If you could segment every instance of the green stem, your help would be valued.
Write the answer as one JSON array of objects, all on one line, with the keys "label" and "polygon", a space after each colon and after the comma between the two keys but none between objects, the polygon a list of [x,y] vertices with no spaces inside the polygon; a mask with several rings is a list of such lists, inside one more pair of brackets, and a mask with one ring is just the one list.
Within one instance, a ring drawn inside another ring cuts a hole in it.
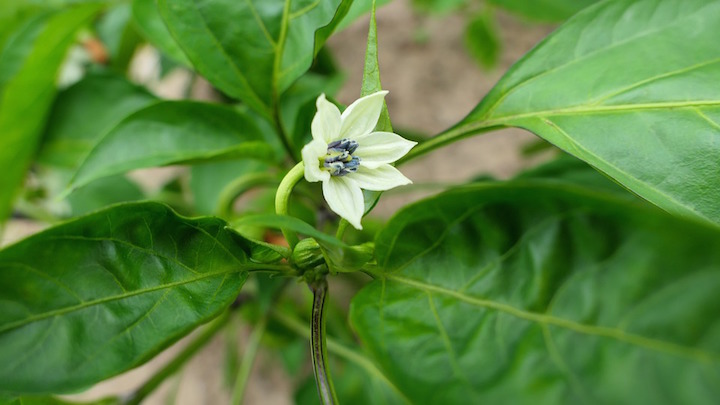
[{"label": "green stem", "polygon": [[196,339],[192,341],[169,363],[159,370],[148,380],[128,397],[123,403],[125,405],[138,405],[169,377],[179,370],[187,361],[209,342],[216,333],[226,324],[229,319],[229,310],[225,312],[209,323]]},{"label": "green stem", "polygon": [[[292,168],[283,179],[278,187],[275,199],[275,210],[278,215],[288,215],[288,206],[291,193],[294,187],[304,176],[304,163],[301,161]],[[294,248],[299,239],[294,231],[283,229],[282,231],[291,248]]]},{"label": "green stem", "polygon": [[216,211],[220,217],[229,218],[231,214],[234,201],[245,192],[254,187],[265,185],[273,185],[277,184],[277,178],[273,173],[254,173],[242,176],[238,178],[223,188],[219,196]]},{"label": "green stem", "polygon": [[[376,367],[374,363],[364,356],[338,342],[330,337],[326,337],[327,347],[328,351],[364,369],[369,375],[374,376],[385,383],[409,404],[410,402],[388,378]],[[271,312],[272,317],[281,324],[296,334],[305,338],[310,338],[311,332],[303,321],[293,317],[283,312],[273,309]]]},{"label": "green stem", "polygon": [[310,288],[313,293],[313,300],[311,322],[311,347],[313,367],[318,391],[321,401],[323,405],[336,404],[340,403],[338,402],[329,370],[328,358],[326,348],[325,312],[328,287],[327,282],[324,278],[309,285]]},{"label": "green stem", "polygon": [[336,233],[336,239],[341,240],[347,227],[349,224],[349,222],[343,218],[342,217],[338,225],[338,227]]},{"label": "green stem", "polygon": [[267,315],[264,315],[255,326],[255,328],[251,334],[245,350],[235,383],[233,391],[232,400],[232,405],[241,405],[245,391],[252,367],[258,351],[260,342],[262,337],[265,332],[267,324]]},{"label": "green stem", "polygon": [[396,162],[396,166],[398,166],[427,153],[433,150],[470,136],[499,129],[504,128],[504,125],[482,126],[472,125],[474,126],[464,126],[452,128],[425,141],[420,143],[407,154]]}]

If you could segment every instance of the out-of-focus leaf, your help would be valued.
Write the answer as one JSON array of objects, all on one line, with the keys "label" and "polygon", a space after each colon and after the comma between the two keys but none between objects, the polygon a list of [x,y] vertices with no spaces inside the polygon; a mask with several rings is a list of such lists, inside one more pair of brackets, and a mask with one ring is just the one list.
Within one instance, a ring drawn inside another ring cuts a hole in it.
[{"label": "out-of-focus leaf", "polygon": [[[109,65],[121,73],[125,73],[138,45],[140,44],[141,39],[131,21],[131,5],[126,3],[121,3],[111,8],[105,13],[97,24],[97,32],[100,39],[108,51]],[[152,0],[146,2],[152,4]]]},{"label": "out-of-focus leaf", "polygon": [[74,7],[55,13],[43,13],[33,18],[8,39],[0,56],[0,135],[0,173],[0,222],[4,221],[10,212],[17,189],[22,182],[38,143],[50,107],[55,94],[55,84],[59,69],[68,48],[74,41],[75,32],[88,21],[100,9],[96,4]]},{"label": "out-of-focus leaf", "polygon": [[[299,77],[310,68],[314,57],[330,34],[328,30],[317,31],[326,26],[333,27],[337,18],[342,18],[344,3],[340,0],[317,1],[265,0],[249,0],[245,1],[221,0],[210,2],[198,2],[194,0],[158,0],[158,8],[169,30],[196,69],[218,88],[230,96],[240,99],[266,118],[271,118],[278,98]],[[340,7],[340,15],[335,16]]]},{"label": "out-of-focus leaf", "polygon": [[135,24],[140,33],[153,45],[166,54],[175,61],[189,67],[191,65],[184,53],[168,30],[160,15],[155,1],[141,0],[133,0],[132,5],[132,17]]},{"label": "out-of-focus leaf", "polygon": [[260,179],[270,175],[268,165],[260,161],[254,160],[241,160],[235,161],[216,162],[194,165],[191,170],[190,187],[193,193],[194,201],[197,212],[204,215],[221,215],[224,210],[228,210],[232,207],[220,206],[232,204],[238,192],[243,192],[248,189],[238,190],[232,186],[247,179],[247,181],[237,186],[242,187],[243,185],[254,186],[252,179]]},{"label": "out-of-focus leaf", "polygon": [[281,120],[286,133],[290,135],[293,149],[296,153],[296,158],[300,159],[300,150],[312,139],[310,133],[311,123],[316,111],[316,99],[322,92],[331,98],[340,88],[344,80],[341,75],[325,76],[309,73],[304,75],[293,84],[283,96],[281,102]]},{"label": "out-of-focus leaf", "polygon": [[479,14],[472,19],[468,24],[465,31],[465,43],[469,52],[478,63],[483,67],[487,69],[495,67],[499,58],[501,45],[498,36],[497,29],[491,16],[486,14]]},{"label": "out-of-focus leaf", "polygon": [[561,22],[583,9],[597,2],[599,0],[534,0],[530,1],[526,0],[487,0],[492,4],[531,20],[550,22]]},{"label": "out-of-focus leaf", "polygon": [[449,13],[458,9],[462,6],[468,3],[468,0],[411,0],[414,7],[422,11],[427,12],[441,14]]},{"label": "out-of-focus leaf", "polygon": [[142,88],[132,84],[122,77],[108,73],[92,73],[79,82],[59,93],[49,117],[38,159],[42,164],[74,170],[78,168],[84,158],[105,134],[127,116],[155,102],[156,98]]},{"label": "out-of-focus leaf", "polygon": [[639,204],[569,185],[539,185],[531,183],[494,183],[457,189],[412,205],[396,215],[376,238],[377,278],[353,299],[350,318],[359,336],[391,381],[414,403],[601,404],[714,404],[720,394],[720,294],[720,232],[715,228],[675,218],[647,204]]},{"label": "out-of-focus leaf", "polygon": [[530,130],[569,153],[587,162],[643,198],[676,215],[720,225],[720,133],[720,62],[720,52],[716,45],[720,32],[720,2],[701,0],[651,0],[627,1],[612,0],[602,2],[579,13],[535,48],[513,67],[468,117],[447,132],[415,148],[409,155],[417,156],[436,147],[472,134],[503,126],[515,126]]},{"label": "out-of-focus leaf", "polygon": [[168,101],[151,105],[130,115],[113,128],[91,151],[80,166],[73,181],[72,187],[81,186],[97,178],[126,172],[130,170],[147,167],[247,157],[262,159],[272,159],[274,155],[273,148],[262,141],[263,137],[251,119],[231,108],[219,105],[185,101]]},{"label": "out-of-focus leaf", "polygon": [[234,300],[253,266],[246,254],[235,242],[224,221],[214,218],[189,219],[178,216],[164,205],[153,203],[133,203],[113,207],[47,230],[0,251],[0,361],[0,391],[23,393],[66,392],[79,389],[139,365],[197,326],[213,317]]}]

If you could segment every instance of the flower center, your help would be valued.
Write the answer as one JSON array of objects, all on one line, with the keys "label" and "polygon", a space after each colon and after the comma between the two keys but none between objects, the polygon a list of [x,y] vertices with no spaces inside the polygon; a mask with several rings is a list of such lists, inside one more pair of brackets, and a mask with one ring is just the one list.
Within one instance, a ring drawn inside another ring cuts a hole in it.
[{"label": "flower center", "polygon": [[325,170],[329,171],[332,176],[343,176],[356,171],[360,165],[360,158],[352,155],[359,145],[356,141],[348,139],[342,139],[328,144],[326,157],[320,159]]}]

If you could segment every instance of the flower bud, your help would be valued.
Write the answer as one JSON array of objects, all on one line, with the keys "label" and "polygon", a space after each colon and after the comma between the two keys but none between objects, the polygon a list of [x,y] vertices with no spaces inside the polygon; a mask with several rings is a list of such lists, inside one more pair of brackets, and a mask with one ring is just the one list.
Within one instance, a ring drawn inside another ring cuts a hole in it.
[{"label": "flower bud", "polygon": [[301,270],[310,269],[324,263],[325,260],[319,245],[314,239],[310,238],[299,240],[292,253],[291,260],[294,265]]}]

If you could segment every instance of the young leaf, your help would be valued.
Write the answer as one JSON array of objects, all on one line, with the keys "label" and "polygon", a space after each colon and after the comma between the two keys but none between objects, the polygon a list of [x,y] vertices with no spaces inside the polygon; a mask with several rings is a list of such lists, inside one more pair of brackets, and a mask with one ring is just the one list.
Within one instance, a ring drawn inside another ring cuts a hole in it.
[{"label": "young leaf", "polygon": [[515,183],[470,186],[457,189],[408,207],[394,217],[376,239],[376,257],[381,270],[376,279],[353,299],[350,319],[361,338],[387,375],[413,403],[577,404],[582,403],[627,404],[713,404],[720,395],[720,322],[716,314],[720,311],[720,233],[717,229],[674,218],[651,206],[629,203],[610,194],[598,194],[573,186]]},{"label": "young leaf", "polygon": [[111,130],[94,148],[85,159],[76,173],[72,186],[79,187],[97,178],[126,172],[134,169],[155,166],[245,157],[271,159],[275,156],[271,146],[262,141],[263,136],[250,118],[231,108],[218,105],[184,101],[166,101],[149,106],[130,115]]},{"label": "young leaf", "polygon": [[[245,1],[223,0],[199,4],[193,0],[158,0],[158,8],[168,28],[196,69],[212,83],[227,94],[242,100],[249,106],[266,117],[271,117],[276,99],[299,77],[311,66],[313,58],[330,33],[325,31],[316,35],[317,30],[333,23],[343,15],[341,0],[316,1],[266,0],[249,0]],[[341,13],[336,16],[339,6]]]},{"label": "young leaf", "polygon": [[16,190],[22,182],[38,143],[50,107],[55,93],[55,84],[59,69],[68,48],[73,42],[75,32],[99,10],[99,5],[81,5],[54,13],[43,13],[33,18],[24,25],[6,42],[5,47],[0,54],[0,135],[0,199],[0,222],[3,222],[10,212]]},{"label": "young leaf", "polygon": [[512,68],[472,113],[452,129],[413,151],[416,156],[437,146],[489,128],[512,126],[528,129],[608,175],[638,195],[674,214],[720,225],[720,158],[720,80],[720,54],[716,45],[720,30],[720,2],[701,0],[643,0],[631,2],[612,0],[600,3],[578,14],[545,40]]},{"label": "young leaf", "polygon": [[236,297],[252,266],[245,252],[236,245],[224,222],[215,218],[186,219],[177,215],[164,205],[153,203],[134,203],[112,207],[47,230],[0,251],[0,363],[0,392],[33,393],[66,392],[82,388],[139,365],[228,306]]}]

